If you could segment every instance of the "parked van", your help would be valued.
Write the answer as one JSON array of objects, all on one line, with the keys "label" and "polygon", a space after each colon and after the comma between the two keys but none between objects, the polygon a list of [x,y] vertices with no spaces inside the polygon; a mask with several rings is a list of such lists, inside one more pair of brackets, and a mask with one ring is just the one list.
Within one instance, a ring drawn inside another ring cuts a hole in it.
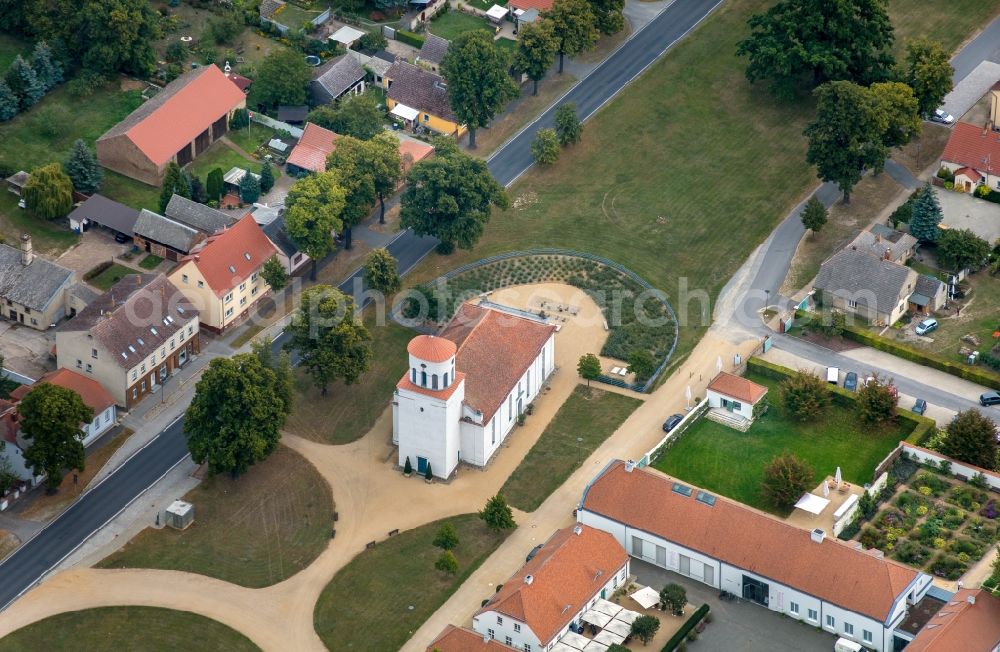
[{"label": "parked van", "polygon": [[834,651],[837,652],[860,652],[864,649],[862,645],[850,640],[842,638],[840,638],[836,641]]},{"label": "parked van", "polygon": [[827,382],[834,385],[839,385],[839,368],[835,367],[827,367]]}]

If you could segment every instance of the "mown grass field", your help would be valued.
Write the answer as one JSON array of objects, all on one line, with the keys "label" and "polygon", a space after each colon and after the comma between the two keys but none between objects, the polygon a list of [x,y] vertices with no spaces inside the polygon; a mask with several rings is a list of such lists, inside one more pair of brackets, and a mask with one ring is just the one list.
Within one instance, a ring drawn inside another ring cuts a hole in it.
[{"label": "mown grass field", "polygon": [[485,19],[455,10],[448,12],[433,19],[429,26],[429,31],[433,34],[450,41],[454,40],[463,33],[476,30],[493,30]]},{"label": "mown grass field", "polygon": [[254,652],[260,649],[248,639],[231,628],[211,619],[189,612],[149,607],[107,607],[64,613],[44,619],[0,639],[0,652],[35,652],[43,650],[49,652],[116,652],[139,649],[150,652],[187,652],[194,649],[234,652]]}]

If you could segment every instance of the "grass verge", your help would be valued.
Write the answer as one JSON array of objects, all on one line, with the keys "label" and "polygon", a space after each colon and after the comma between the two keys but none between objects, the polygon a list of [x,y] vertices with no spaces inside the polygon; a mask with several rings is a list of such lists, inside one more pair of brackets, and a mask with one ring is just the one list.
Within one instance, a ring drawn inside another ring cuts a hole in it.
[{"label": "grass verge", "polygon": [[477,30],[492,30],[488,23],[480,17],[453,10],[433,19],[429,26],[429,31],[433,34],[450,41],[454,40],[466,32]]},{"label": "grass verge", "polygon": [[526,456],[503,485],[502,491],[511,505],[528,512],[533,511],[581,465],[583,461],[612,434],[642,402],[635,398],[579,384],[564,403]]},{"label": "grass verge", "polygon": [[[398,650],[410,637],[461,585],[504,540],[509,532],[494,533],[474,514],[465,514],[427,524],[381,542],[373,549],[365,550],[337,573],[321,594],[314,611],[314,625],[319,636],[330,650]],[[437,530],[444,521],[451,522],[458,534],[459,544],[453,551],[459,563],[458,573],[451,574],[435,569],[434,563],[442,551],[431,545]]]},{"label": "grass verge", "polygon": [[117,652],[121,650],[140,649],[149,652],[186,652],[193,649],[222,650],[229,652],[251,652],[260,650],[250,640],[235,630],[218,622],[190,612],[150,607],[104,607],[65,613],[50,617],[16,631],[0,640],[0,652],[34,652],[40,650],[55,652],[82,650],[89,652]]},{"label": "grass verge", "polygon": [[185,531],[145,529],[123,548],[102,561],[101,568],[151,568],[194,572],[253,588],[268,586],[286,579],[309,565],[326,547],[329,541],[334,505],[329,487],[316,470],[299,454],[284,446],[280,446],[271,457],[253,467],[243,476],[235,480],[227,476],[211,477],[183,497],[196,506],[196,522]]},{"label": "grass verge", "polygon": [[477,139],[477,148],[468,152],[473,155],[485,158],[518,132],[526,124],[533,120],[559,97],[563,95],[576,82],[576,78],[565,72],[563,76],[553,75],[542,80],[539,84],[539,92],[537,96],[531,95],[533,84],[529,81],[521,90],[522,96],[506,109],[504,113],[491,122],[488,128],[478,130],[476,135]]},{"label": "grass verge", "polygon": [[101,193],[119,202],[136,209],[141,209],[145,208],[154,212],[159,212],[159,203],[160,189],[143,183],[107,169],[103,169],[104,176],[100,190]]},{"label": "grass verge", "polygon": [[4,530],[0,530],[0,560],[2,560],[12,553],[21,543],[18,537],[9,531]]},{"label": "grass verge", "polygon": [[125,266],[118,263],[114,263],[99,273],[93,276],[84,275],[88,283],[103,291],[110,289],[114,284],[121,280],[124,276],[136,273],[134,269]]},{"label": "grass verge", "polygon": [[187,168],[190,173],[204,181],[210,171],[217,167],[221,168],[224,174],[234,167],[249,169],[255,173],[259,173],[261,166],[260,162],[253,162],[247,159],[223,142],[217,141],[211,145],[205,153],[197,157]]}]

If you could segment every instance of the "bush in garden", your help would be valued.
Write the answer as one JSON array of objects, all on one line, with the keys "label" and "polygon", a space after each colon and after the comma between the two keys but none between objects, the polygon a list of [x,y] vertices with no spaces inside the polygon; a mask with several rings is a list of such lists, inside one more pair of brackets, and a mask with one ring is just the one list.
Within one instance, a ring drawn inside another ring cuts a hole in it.
[{"label": "bush in garden", "polygon": [[779,391],[784,406],[789,415],[800,421],[807,421],[817,419],[825,413],[831,402],[831,394],[825,382],[815,374],[801,371],[781,383]]}]

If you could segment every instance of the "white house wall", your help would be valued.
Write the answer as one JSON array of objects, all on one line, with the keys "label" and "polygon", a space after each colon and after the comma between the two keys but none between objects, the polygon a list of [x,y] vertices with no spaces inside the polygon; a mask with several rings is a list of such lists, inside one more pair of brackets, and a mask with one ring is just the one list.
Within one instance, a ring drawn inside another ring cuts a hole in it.
[{"label": "white house wall", "polygon": [[399,453],[399,464],[403,465],[408,456],[415,471],[418,467],[417,458],[422,457],[428,460],[436,477],[447,478],[459,463],[459,418],[464,390],[464,386],[456,389],[447,402],[415,392],[398,391],[395,399],[397,404],[394,408],[394,421],[401,425],[402,431],[398,437]]},{"label": "white house wall", "polygon": [[94,420],[84,428],[85,434],[82,442],[85,447],[88,446],[102,434],[114,425],[116,417],[116,406],[112,405],[107,408],[103,411],[95,416]]},{"label": "white house wall", "polygon": [[[730,401],[735,400],[730,397],[725,396],[713,390],[709,390],[705,393],[711,408],[723,408],[721,399],[725,398]],[[753,406],[750,402],[738,401],[741,406],[739,410],[733,410],[733,413],[741,416],[747,419],[753,419]]]}]

